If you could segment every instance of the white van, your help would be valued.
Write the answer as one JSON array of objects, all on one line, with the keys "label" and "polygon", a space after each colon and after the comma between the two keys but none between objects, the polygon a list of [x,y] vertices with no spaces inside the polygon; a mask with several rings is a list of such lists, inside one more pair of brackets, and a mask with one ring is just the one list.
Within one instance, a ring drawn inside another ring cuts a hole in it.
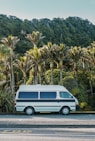
[{"label": "white van", "polygon": [[24,112],[28,115],[32,115],[35,112],[60,112],[65,115],[69,114],[71,110],[72,111],[76,111],[76,110],[79,105],[78,101],[64,86],[54,85],[21,85],[18,90],[16,94],[15,104],[15,108],[17,112]]}]

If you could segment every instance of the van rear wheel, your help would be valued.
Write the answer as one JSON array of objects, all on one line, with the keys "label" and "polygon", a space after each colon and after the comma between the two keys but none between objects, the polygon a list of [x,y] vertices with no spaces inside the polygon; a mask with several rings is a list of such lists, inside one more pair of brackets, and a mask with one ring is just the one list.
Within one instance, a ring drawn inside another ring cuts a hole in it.
[{"label": "van rear wheel", "polygon": [[61,109],[61,113],[64,115],[68,115],[70,112],[70,111],[69,107],[64,107]]},{"label": "van rear wheel", "polygon": [[32,115],[34,113],[34,109],[32,107],[28,107],[25,109],[25,113],[28,115]]}]

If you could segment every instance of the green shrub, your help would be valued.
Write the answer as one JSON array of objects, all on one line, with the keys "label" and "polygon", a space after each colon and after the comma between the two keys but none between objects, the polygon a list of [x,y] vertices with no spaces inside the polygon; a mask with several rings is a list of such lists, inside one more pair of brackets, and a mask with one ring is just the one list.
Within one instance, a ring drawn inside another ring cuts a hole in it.
[{"label": "green shrub", "polygon": [[83,110],[85,110],[87,106],[87,103],[85,102],[81,102],[80,104],[80,108]]},{"label": "green shrub", "polygon": [[72,75],[67,75],[69,76],[65,76],[63,79],[63,84],[70,92],[74,87],[78,86],[77,85],[76,81]]},{"label": "green shrub", "polygon": [[78,100],[80,104],[80,109],[83,110],[87,110],[85,109],[89,110],[92,108],[88,107],[88,98],[87,94],[86,94],[84,89],[76,87],[74,87],[71,91],[71,92]]},{"label": "green shrub", "polygon": [[12,94],[6,90],[0,90],[0,112],[13,112],[14,110],[14,99]]},{"label": "green shrub", "polygon": [[82,101],[83,102],[88,102],[88,99],[87,94],[86,94],[84,89],[76,87],[74,87],[73,89],[72,87],[71,93],[75,96],[77,97],[81,104]]}]

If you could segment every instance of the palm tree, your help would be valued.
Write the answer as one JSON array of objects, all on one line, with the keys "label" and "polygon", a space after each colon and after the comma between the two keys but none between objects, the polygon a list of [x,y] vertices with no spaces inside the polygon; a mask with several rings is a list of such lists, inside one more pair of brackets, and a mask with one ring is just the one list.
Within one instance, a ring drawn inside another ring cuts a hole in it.
[{"label": "palm tree", "polygon": [[[39,81],[40,81],[39,83],[41,83],[41,79],[40,75],[41,73],[41,67],[42,63],[40,62],[44,59],[42,57],[41,59],[41,54],[40,49],[37,48],[37,46],[40,40],[41,40],[45,37],[41,35],[43,34],[38,31],[34,31],[30,34],[27,34],[26,38],[32,43],[33,43],[34,48],[27,52],[27,55],[30,56],[31,60],[33,61],[34,67],[33,66],[30,72],[31,73],[29,74],[34,76],[34,82],[32,83],[37,84],[38,82]],[[32,78],[30,75],[30,80]],[[39,79],[38,81],[38,76],[39,78]]]},{"label": "palm tree", "polygon": [[66,57],[68,53],[68,48],[64,45],[66,44],[60,44],[60,46],[56,46],[56,54],[55,61],[57,65],[57,68],[60,69],[60,84],[63,85],[62,79],[63,79],[62,75],[63,69],[63,64],[64,60]]},{"label": "palm tree", "polygon": [[1,75],[3,73],[4,78],[3,76],[1,80],[3,80],[3,82],[7,83],[8,75],[10,68],[8,58],[9,60],[9,56],[10,50],[3,45],[0,45],[0,62],[1,70],[0,68]]},{"label": "palm tree", "polygon": [[23,76],[24,84],[26,84],[27,78],[27,74],[32,67],[32,63],[31,62],[28,58],[27,55],[25,56],[19,58],[21,59],[16,59],[15,63],[14,64],[15,68],[16,67],[22,72]]},{"label": "palm tree", "polygon": [[48,59],[47,60],[50,65],[51,75],[51,79],[50,83],[52,86],[53,82],[53,72],[54,66],[55,60],[54,62],[56,55],[56,51],[57,45],[55,44],[50,43],[52,42],[48,42],[47,48],[48,47],[47,51]]},{"label": "palm tree", "polygon": [[42,56],[42,50],[37,48],[36,45],[34,48],[28,51],[27,50],[27,55],[30,59],[32,63],[32,69],[30,71],[30,75],[33,75],[34,80],[33,83],[36,84],[41,83],[41,70],[42,72],[41,68],[42,70],[42,65],[44,65],[44,58]]},{"label": "palm tree", "polygon": [[14,36],[10,36],[12,35],[8,36],[7,38],[2,38],[1,42],[7,47],[9,48],[10,52],[10,66],[11,70],[10,79],[11,77],[10,83],[12,94],[14,94],[15,90],[15,85],[14,76],[13,63],[13,58],[14,54],[13,51],[15,47],[15,46],[19,40],[18,37]]},{"label": "palm tree", "polygon": [[83,55],[83,51],[81,47],[79,46],[80,47],[74,46],[76,47],[71,47],[70,51],[69,52],[70,58],[72,59],[72,63],[73,69],[75,73],[75,77],[77,84],[78,87],[78,70],[81,57]]},{"label": "palm tree", "polygon": [[83,58],[85,62],[85,66],[87,71],[88,71],[89,75],[89,82],[91,94],[93,95],[93,88],[92,83],[95,71],[95,42],[94,42],[90,45],[92,46],[87,47],[89,48],[84,49],[84,53],[85,51]]},{"label": "palm tree", "polygon": [[34,30],[31,34],[27,34],[26,38],[32,43],[33,43],[34,46],[37,46],[40,40],[41,40],[45,37],[41,35],[43,34],[38,31],[35,32]]}]

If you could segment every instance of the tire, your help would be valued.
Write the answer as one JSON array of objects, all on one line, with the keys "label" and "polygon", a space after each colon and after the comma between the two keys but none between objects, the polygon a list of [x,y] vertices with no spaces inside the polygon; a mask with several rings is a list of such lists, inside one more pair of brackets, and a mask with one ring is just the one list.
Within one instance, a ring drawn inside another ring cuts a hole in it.
[{"label": "tire", "polygon": [[69,107],[64,107],[61,109],[61,113],[64,115],[68,115],[70,112],[70,111]]},{"label": "tire", "polygon": [[33,115],[34,111],[35,110],[31,107],[28,107],[25,109],[25,113],[28,115]]}]

